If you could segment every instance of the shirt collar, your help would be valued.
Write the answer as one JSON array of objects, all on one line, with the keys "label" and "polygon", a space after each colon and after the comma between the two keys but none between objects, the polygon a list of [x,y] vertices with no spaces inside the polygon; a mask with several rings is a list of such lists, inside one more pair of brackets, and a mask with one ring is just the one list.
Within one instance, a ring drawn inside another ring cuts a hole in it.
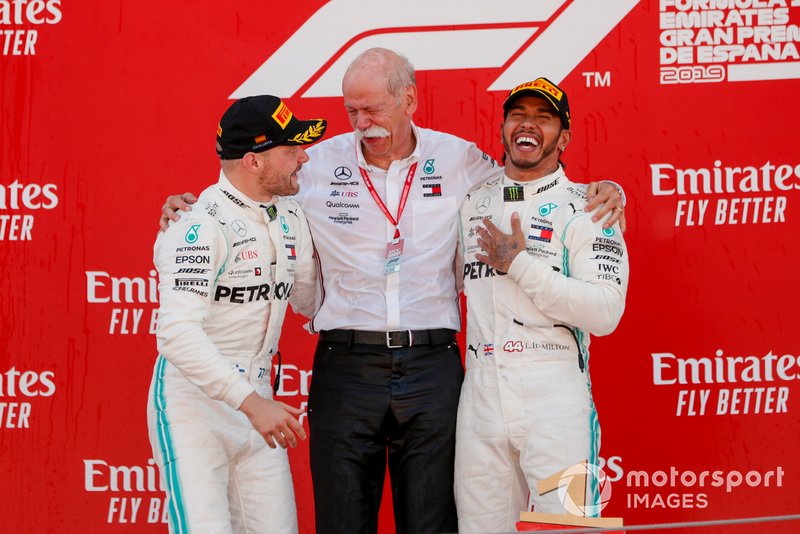
[{"label": "shirt collar", "polygon": [[[229,180],[221,169],[218,184],[218,186],[224,197],[239,211],[243,212],[249,218],[257,220],[261,220],[265,211],[269,214],[268,207],[276,204],[280,197],[274,195],[269,203],[262,203],[254,201],[236,188]],[[269,216],[270,220],[275,216]]]},{"label": "shirt collar", "polygon": [[527,182],[518,182],[509,178],[505,173],[503,177],[503,186],[521,186],[527,189],[539,189],[543,187],[547,188],[542,191],[549,189],[553,186],[546,187],[549,184],[556,182],[560,179],[564,178],[565,174],[562,166],[559,164],[558,169],[550,174],[535,180]]}]

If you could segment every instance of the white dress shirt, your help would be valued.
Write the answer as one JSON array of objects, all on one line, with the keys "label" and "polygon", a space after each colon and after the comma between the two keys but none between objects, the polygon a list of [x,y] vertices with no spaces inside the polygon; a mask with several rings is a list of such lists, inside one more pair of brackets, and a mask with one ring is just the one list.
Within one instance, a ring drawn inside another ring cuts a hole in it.
[{"label": "white dress shirt", "polygon": [[[475,145],[452,135],[413,126],[417,146],[409,157],[393,162],[387,171],[371,166],[366,162],[353,133],[343,134],[324,141],[309,149],[310,160],[300,173],[300,192],[295,198],[301,205],[308,219],[318,256],[321,287],[321,307],[306,327],[313,332],[336,329],[351,329],[376,331],[445,328],[460,330],[460,310],[454,272],[454,261],[458,238],[458,211],[467,193],[503,170]],[[398,224],[404,247],[399,271],[386,275],[384,269],[387,244],[394,236],[395,228],[370,194],[359,169],[364,169],[392,217],[396,218],[398,207],[409,170],[415,162],[417,167],[405,207]]]}]

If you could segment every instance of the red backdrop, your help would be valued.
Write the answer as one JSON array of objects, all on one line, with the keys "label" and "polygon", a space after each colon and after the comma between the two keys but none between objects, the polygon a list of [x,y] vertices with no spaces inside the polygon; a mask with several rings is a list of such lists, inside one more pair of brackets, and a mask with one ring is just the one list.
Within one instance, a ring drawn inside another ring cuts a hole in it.
[{"label": "red backdrop", "polygon": [[[629,524],[768,516],[799,512],[800,362],[797,272],[800,268],[800,154],[797,149],[800,1],[556,0],[440,3],[341,0],[282,3],[244,0],[175,2],[1,0],[0,5],[0,266],[0,471],[3,475],[0,528],[4,532],[164,531],[163,500],[147,437],[144,405],[156,351],[152,332],[158,306],[151,256],[159,210],[167,193],[198,191],[216,179],[218,164],[212,144],[218,118],[234,97],[257,93],[279,93],[299,116],[325,116],[331,135],[349,129],[338,90],[342,64],[366,46],[386,46],[406,53],[417,67],[421,100],[416,123],[469,138],[498,158],[502,99],[512,86],[545,74],[569,91],[575,136],[564,158],[572,180],[612,178],[625,186],[632,274],[626,313],[617,332],[592,344],[592,379],[603,431],[602,455],[614,490],[605,515],[622,515]],[[306,401],[314,339],[301,331],[301,318],[289,317],[283,339],[285,401],[298,405]],[[301,531],[313,532],[313,511],[306,443],[291,452]],[[390,501],[384,501],[380,530],[393,532]],[[791,533],[798,525],[772,523],[768,528]]]}]

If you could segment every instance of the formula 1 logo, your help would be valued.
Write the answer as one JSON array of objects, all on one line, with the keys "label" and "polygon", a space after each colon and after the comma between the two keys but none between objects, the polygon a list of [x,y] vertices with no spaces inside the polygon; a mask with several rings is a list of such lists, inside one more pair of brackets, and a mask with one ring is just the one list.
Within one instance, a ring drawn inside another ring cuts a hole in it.
[{"label": "formula 1 logo", "polygon": [[363,2],[356,0],[331,0],[310,18],[231,95],[231,99],[267,93],[286,98],[299,94],[304,97],[322,97],[341,96],[341,81],[346,68],[357,55],[369,48],[380,46],[405,54],[419,71],[506,67],[487,90],[506,91],[535,76],[545,76],[558,85],[641,0],[497,0],[489,7],[484,0],[463,0],[455,10],[452,3],[406,0],[404,9],[398,10],[393,0],[373,0],[370,4],[370,16],[363,16]]}]

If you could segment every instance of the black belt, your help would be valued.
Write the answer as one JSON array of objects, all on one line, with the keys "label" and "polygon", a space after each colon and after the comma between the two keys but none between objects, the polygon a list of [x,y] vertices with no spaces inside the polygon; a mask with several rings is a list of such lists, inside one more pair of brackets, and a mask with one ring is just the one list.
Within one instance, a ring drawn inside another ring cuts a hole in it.
[{"label": "black belt", "polygon": [[385,331],[367,331],[338,329],[336,330],[321,331],[319,340],[328,342],[343,343],[350,345],[357,344],[378,345],[390,348],[396,348],[409,347],[417,345],[434,345],[443,344],[455,341],[455,331],[448,329]]}]

